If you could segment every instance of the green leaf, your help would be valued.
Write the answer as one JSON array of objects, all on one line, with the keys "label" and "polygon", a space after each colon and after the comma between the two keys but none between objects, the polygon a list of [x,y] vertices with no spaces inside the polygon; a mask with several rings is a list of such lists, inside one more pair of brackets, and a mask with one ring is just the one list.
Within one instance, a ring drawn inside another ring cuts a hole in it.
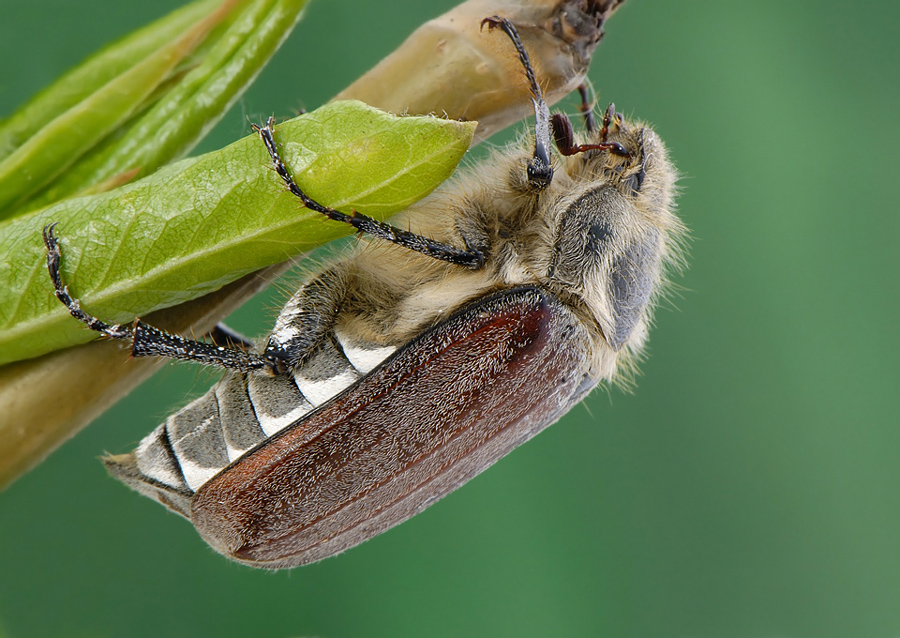
[{"label": "green leaf", "polygon": [[[109,321],[121,322],[204,295],[250,272],[292,258],[352,230],[303,208],[298,199],[286,191],[274,171],[261,141],[252,135],[224,149],[164,168],[148,178],[102,195],[72,200],[0,224],[0,363],[23,359],[93,339],[95,335],[73,320],[52,294],[40,234],[43,226],[55,220],[63,254],[63,278],[88,311]],[[469,146],[476,124],[429,118],[399,118],[355,102],[337,102],[279,125],[275,132],[284,158],[302,189],[319,202],[343,210],[356,209],[379,219],[412,205],[448,177]]]},{"label": "green leaf", "polygon": [[[151,174],[165,164],[186,154],[230,107],[282,42],[298,18],[307,0],[224,0],[213,11],[179,31],[187,21],[183,16],[165,18],[170,39],[141,59],[133,54],[161,40],[165,30],[155,25],[143,39],[133,35],[120,47],[135,63],[102,84],[98,79],[93,82],[94,90],[58,114],[0,162],[0,217],[10,217],[108,184]],[[94,73],[80,72],[89,78],[113,76],[111,69],[123,66],[116,56],[100,56],[85,63]],[[67,75],[60,87],[46,92],[57,98],[60,106],[72,101],[65,89],[72,84]],[[201,3],[190,15],[210,9],[209,3]],[[44,109],[50,114],[55,106],[45,98]]]}]

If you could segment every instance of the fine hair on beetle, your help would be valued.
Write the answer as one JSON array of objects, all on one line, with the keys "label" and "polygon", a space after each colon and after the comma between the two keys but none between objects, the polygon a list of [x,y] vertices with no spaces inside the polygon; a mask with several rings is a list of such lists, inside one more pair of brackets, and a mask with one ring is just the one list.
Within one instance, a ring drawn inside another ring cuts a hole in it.
[{"label": "fine hair on beetle", "polygon": [[627,121],[612,105],[595,121],[586,91],[582,89],[583,136],[564,114],[551,116],[515,28],[507,19],[491,17],[482,26],[502,30],[512,42],[527,77],[535,113],[534,135],[498,151],[386,224],[355,211],[342,213],[307,197],[279,155],[274,120],[256,128],[283,185],[307,207],[375,239],[321,267],[288,299],[261,348],[220,327],[213,334],[219,344],[189,340],[142,323],[110,324],[90,315],[69,293],[60,274],[61,254],[53,223],[43,230],[54,293],[74,317],[107,337],[131,342],[133,356],[166,356],[227,369],[225,377],[206,394],[170,416],[131,453],[105,459],[112,475],[189,519],[212,548],[233,559],[257,567],[278,568],[306,564],[346,550],[418,513],[560,418],[598,384],[628,378],[645,345],[653,309],[667,282],[667,273],[681,265],[684,228],[673,212],[676,174],[661,140],[645,123]]}]

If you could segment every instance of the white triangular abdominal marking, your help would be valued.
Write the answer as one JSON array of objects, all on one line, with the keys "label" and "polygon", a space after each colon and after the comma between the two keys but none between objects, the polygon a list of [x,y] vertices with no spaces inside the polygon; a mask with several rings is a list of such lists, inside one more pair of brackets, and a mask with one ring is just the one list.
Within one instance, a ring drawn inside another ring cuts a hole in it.
[{"label": "white triangular abdominal marking", "polygon": [[148,478],[174,488],[196,491],[217,474],[257,445],[297,421],[353,384],[392,354],[396,348],[361,342],[345,347],[346,338],[339,334],[337,339],[326,339],[323,347],[292,375],[275,376],[230,372],[206,394],[181,409],[144,439],[134,452],[139,470]]}]

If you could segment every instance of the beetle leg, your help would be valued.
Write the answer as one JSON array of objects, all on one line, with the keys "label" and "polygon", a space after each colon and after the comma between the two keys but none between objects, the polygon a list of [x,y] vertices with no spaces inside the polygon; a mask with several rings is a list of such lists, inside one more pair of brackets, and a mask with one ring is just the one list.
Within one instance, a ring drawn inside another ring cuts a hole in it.
[{"label": "beetle leg", "polygon": [[279,369],[289,370],[300,366],[325,339],[332,330],[343,300],[345,291],[344,280],[336,269],[332,268],[325,271],[299,289],[288,301],[279,315],[264,351],[264,357]]},{"label": "beetle leg", "polygon": [[47,251],[47,266],[56,297],[67,307],[71,315],[93,330],[107,337],[132,342],[132,356],[161,356],[247,372],[264,369],[274,369],[273,363],[260,356],[235,347],[228,347],[187,339],[164,331],[144,323],[137,319],[131,324],[108,324],[84,311],[78,299],[71,296],[61,277],[60,270],[61,253],[58,240],[53,232],[56,222],[43,228],[43,238]]},{"label": "beetle leg", "polygon": [[497,16],[493,16],[483,19],[482,27],[486,25],[490,29],[499,28],[504,31],[513,43],[525,72],[530,88],[535,115],[535,147],[533,156],[527,167],[527,173],[530,184],[537,190],[541,190],[545,188],[552,182],[553,170],[550,157],[551,145],[550,111],[544,99],[529,58],[515,27],[508,19]]},{"label": "beetle leg", "polygon": [[306,207],[320,213],[333,220],[349,224],[361,232],[380,238],[439,260],[463,266],[474,270],[482,267],[486,256],[481,251],[470,249],[461,249],[454,246],[438,242],[369,217],[356,211],[352,211],[348,214],[323,205],[308,197],[295,182],[280,156],[274,137],[275,118],[270,117],[264,127],[253,125],[253,129],[259,134],[271,157],[275,171],[281,178],[291,193],[300,198]]}]

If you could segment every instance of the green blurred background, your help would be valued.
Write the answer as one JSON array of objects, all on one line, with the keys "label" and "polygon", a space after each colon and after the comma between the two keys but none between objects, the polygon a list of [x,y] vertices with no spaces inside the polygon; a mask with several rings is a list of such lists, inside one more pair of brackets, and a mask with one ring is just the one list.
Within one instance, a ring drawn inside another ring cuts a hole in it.
[{"label": "green blurred background", "polygon": [[[190,394],[200,394],[215,376],[181,364],[169,367],[0,495],[0,636],[398,636],[887,637],[900,635],[900,412],[896,400],[900,378],[900,224],[897,204],[900,85],[900,4],[880,0],[764,2],[631,0],[611,22],[590,74],[603,102],[655,123],[683,174],[680,212],[693,234],[690,269],[678,283],[681,291],[660,312],[636,392],[598,391],[555,426],[422,515],[350,552],[313,566],[272,574],[231,564],[208,549],[186,522],[108,478],[96,457],[104,451],[126,452]],[[319,106],[393,48],[420,23],[450,7],[452,1],[372,3],[317,0],[275,59],[199,150],[218,148],[248,132],[248,121]],[[86,54],[177,6],[174,0],[0,1],[0,114],[5,114]],[[276,290],[244,308],[229,323],[250,334],[264,333],[285,293]]]}]

